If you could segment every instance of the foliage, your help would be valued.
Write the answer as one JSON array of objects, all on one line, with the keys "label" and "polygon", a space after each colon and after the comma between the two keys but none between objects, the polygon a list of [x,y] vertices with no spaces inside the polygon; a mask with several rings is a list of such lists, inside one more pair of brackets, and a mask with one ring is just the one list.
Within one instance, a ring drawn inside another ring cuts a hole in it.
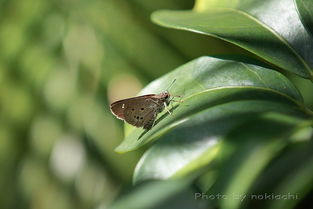
[{"label": "foliage", "polygon": [[[313,180],[313,113],[313,60],[312,3],[308,0],[181,0],[137,0],[129,1],[117,0],[69,1],[1,0],[0,5],[0,166],[1,208],[34,208],[38,209],[59,208],[111,208],[115,209],[218,208],[228,209],[239,208],[312,208]],[[171,116],[164,111],[159,115],[156,124],[149,132],[126,125],[124,141],[122,125],[110,112],[109,104],[116,100],[136,95],[142,87],[152,80],[139,94],[158,93],[166,89],[175,78],[177,83],[170,89],[170,94],[182,96],[183,103],[171,102]],[[285,194],[295,195],[286,199],[274,197]],[[275,198],[260,199],[265,193]]]},{"label": "foliage", "polygon": [[[192,185],[199,189],[201,201],[206,200],[202,208],[223,208],[227,209],[244,208],[302,208],[312,204],[313,181],[312,168],[313,112],[304,102],[301,94],[289,79],[291,73],[313,81],[313,56],[312,15],[313,7],[309,1],[291,1],[271,0],[261,1],[197,0],[193,10],[183,11],[160,10],[152,13],[152,20],[162,26],[202,34],[231,43],[249,52],[245,55],[228,52],[231,56],[201,57],[181,66],[151,83],[142,90],[140,94],[154,93],[165,89],[172,80],[177,79],[177,83],[171,89],[172,95],[183,95],[183,103],[172,103],[170,115],[165,111],[159,115],[154,127],[149,131],[127,126],[124,140],[115,150],[122,153],[135,150],[148,143],[149,147],[137,164],[133,179],[135,184],[152,180],[159,180],[161,185],[167,182],[193,177]],[[144,208],[163,208],[154,203]],[[175,200],[167,203],[175,207]],[[147,193],[152,189],[146,188]],[[224,198],[217,198],[220,194]]]}]

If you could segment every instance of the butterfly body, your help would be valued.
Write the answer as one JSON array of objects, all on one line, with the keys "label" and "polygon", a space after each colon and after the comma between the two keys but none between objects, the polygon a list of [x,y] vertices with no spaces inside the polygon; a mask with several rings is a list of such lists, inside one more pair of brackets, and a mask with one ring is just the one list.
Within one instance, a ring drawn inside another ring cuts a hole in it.
[{"label": "butterfly body", "polygon": [[121,100],[115,102],[110,105],[111,112],[119,119],[123,120],[132,125],[138,127],[142,127],[148,130],[152,128],[154,124],[156,118],[159,113],[163,111],[165,107],[169,105],[170,101],[170,95],[168,91],[165,91],[159,94],[152,94],[135,97]]}]

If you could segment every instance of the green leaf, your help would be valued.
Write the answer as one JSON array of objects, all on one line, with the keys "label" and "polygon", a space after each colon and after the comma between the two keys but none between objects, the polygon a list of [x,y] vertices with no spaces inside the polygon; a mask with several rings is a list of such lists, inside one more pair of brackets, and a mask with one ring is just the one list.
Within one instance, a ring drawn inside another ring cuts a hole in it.
[{"label": "green leaf", "polygon": [[[234,148],[234,146],[238,147],[242,146],[242,142],[231,146],[226,145],[224,140],[227,133],[240,125],[244,122],[256,117],[258,113],[257,106],[250,102],[245,103],[228,104],[215,108],[211,108],[198,114],[190,120],[181,126],[174,129],[170,132],[161,137],[163,138],[152,146],[143,156],[136,167],[133,179],[134,183],[149,179],[164,179],[183,176],[200,168],[207,165],[218,158],[228,156],[225,153],[231,152]],[[290,120],[293,125],[303,123],[302,119],[291,117],[283,120]],[[261,122],[260,127],[264,126]],[[270,156],[264,155],[265,158]],[[266,106],[271,104],[263,104]],[[243,127],[241,131],[245,130]],[[231,107],[233,105],[236,107]]]},{"label": "green leaf", "polygon": [[[253,187],[251,188],[250,193],[264,195],[265,193],[277,195],[289,195],[291,197],[272,200],[266,200],[262,203],[266,206],[263,208],[293,208],[300,201],[305,198],[308,193],[313,190],[313,178],[312,174],[313,170],[313,154],[312,147],[313,149],[312,136],[312,128],[306,127],[302,127],[294,133],[297,135],[304,130],[310,130],[311,134],[306,136],[306,140],[297,143],[289,144],[282,154],[271,162],[271,163],[262,174],[254,183]],[[251,200],[247,203],[252,206],[257,202],[261,202],[258,200]]]},{"label": "green leaf", "polygon": [[309,32],[310,30],[311,35],[313,35],[313,1],[309,0],[295,0],[295,1],[297,5],[298,11],[301,18],[301,20],[304,25]]},{"label": "green leaf", "polygon": [[[177,29],[190,31],[218,38],[229,42],[249,51],[264,60],[283,69],[309,79],[313,80],[313,47],[313,39],[304,28],[299,18],[294,5],[293,0],[284,0],[283,3],[279,0],[269,1],[259,1],[252,0],[248,1],[224,1],[214,4],[215,1],[206,1],[192,11],[156,11],[152,16],[153,21],[163,26]],[[205,2],[209,2],[209,6],[205,7]]]},{"label": "green leaf", "polygon": [[[275,118],[267,118],[263,120],[254,120],[244,124],[228,135],[229,140],[228,143],[232,143],[236,148],[235,152],[228,158],[227,162],[223,162],[219,177],[214,186],[220,187],[217,191],[222,193],[229,197],[246,195],[245,200],[250,198],[248,191],[258,177],[272,160],[276,156],[280,153],[283,148],[288,144],[288,138],[301,122],[290,119],[289,120],[283,117]],[[228,198],[221,201],[222,208],[229,209],[239,208],[241,205],[243,200],[238,198]],[[243,134],[241,130],[245,130]],[[244,141],[241,143],[237,141]],[[306,123],[305,121],[301,123]]]},{"label": "green leaf", "polygon": [[[252,193],[248,192],[256,180],[264,171],[266,167],[270,164],[275,157],[279,155],[286,146],[286,145],[290,144],[289,136],[293,134],[298,128],[303,126],[307,127],[311,123],[305,120],[299,121],[292,117],[276,114],[267,114],[263,116],[249,121],[237,127],[227,135],[224,140],[224,145],[223,149],[231,147],[233,151],[229,153],[220,160],[218,167],[219,174],[214,184],[207,192],[209,194],[223,194],[226,198],[218,200],[222,209],[233,209],[242,207],[243,202],[247,202],[251,200],[253,192]],[[277,169],[276,172],[285,177],[286,173]],[[276,179],[276,183],[280,181],[280,179]],[[272,191],[270,189],[264,192]]]},{"label": "green leaf", "polygon": [[296,196],[294,198],[290,198],[286,201],[285,199],[281,199],[278,201],[270,202],[268,207],[266,208],[273,209],[289,209],[294,208],[299,201],[303,199],[304,199],[305,195],[309,193],[313,188],[313,179],[312,175],[313,171],[313,157],[311,154],[310,158],[306,159],[302,166],[297,170],[291,174],[287,176],[287,178],[283,181],[281,185],[274,190],[274,193],[279,194],[285,194],[286,196],[286,191],[290,192],[292,194]]},{"label": "green leaf", "polygon": [[[157,93],[165,89],[175,78],[177,81],[171,89],[171,95],[182,95],[184,102],[180,104],[174,104],[171,110],[173,115],[168,115],[165,110],[159,114],[154,127],[148,131],[138,128],[131,128],[124,140],[116,149],[117,152],[127,152],[138,148],[150,141],[160,137],[170,130],[177,126],[181,126],[191,120],[195,117],[194,121],[196,121],[204,115],[209,115],[206,120],[218,119],[230,116],[232,112],[240,114],[245,113],[258,113],[271,111],[275,111],[302,116],[306,115],[307,111],[302,104],[302,98],[292,84],[282,75],[278,72],[261,67],[232,61],[220,60],[215,58],[203,57],[182,66],[170,73],[153,82],[144,89],[141,94],[153,93]],[[190,136],[197,133],[190,131]],[[212,113],[216,111],[216,116]]]},{"label": "green leaf", "polygon": [[189,208],[202,209],[206,208],[206,204],[204,202],[194,199],[194,191],[192,189],[188,188],[190,184],[190,180],[188,177],[187,179],[147,182],[132,189],[131,192],[123,196],[119,199],[109,208],[112,209],[168,209]]},{"label": "green leaf", "polygon": [[[162,136],[162,139],[155,144],[146,152],[138,163],[135,170],[133,181],[135,183],[149,179],[165,179],[185,175],[190,172],[194,171],[208,164],[216,158],[216,156],[220,155],[220,151],[227,152],[227,147],[223,146],[223,139],[228,132],[244,122],[256,117],[261,112],[265,110],[259,107],[275,105],[270,103],[256,103],[249,101],[244,101],[242,102],[237,102],[229,103],[208,109],[197,114],[180,126],[171,130],[172,131]],[[294,118],[291,119],[295,122],[300,123],[301,120]]]}]

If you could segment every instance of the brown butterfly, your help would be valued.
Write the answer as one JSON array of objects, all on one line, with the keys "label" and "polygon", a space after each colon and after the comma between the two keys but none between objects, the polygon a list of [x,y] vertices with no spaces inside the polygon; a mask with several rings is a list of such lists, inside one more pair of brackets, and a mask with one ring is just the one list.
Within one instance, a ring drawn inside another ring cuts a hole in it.
[{"label": "brown butterfly", "polygon": [[[115,102],[110,105],[111,112],[119,119],[123,120],[132,125],[138,127],[142,127],[147,130],[151,129],[154,125],[157,115],[165,109],[171,114],[171,113],[167,108],[171,101],[170,97],[170,93],[166,90],[159,94],[151,94],[120,100]],[[171,84],[168,89],[170,88],[175,81],[175,79]]]}]

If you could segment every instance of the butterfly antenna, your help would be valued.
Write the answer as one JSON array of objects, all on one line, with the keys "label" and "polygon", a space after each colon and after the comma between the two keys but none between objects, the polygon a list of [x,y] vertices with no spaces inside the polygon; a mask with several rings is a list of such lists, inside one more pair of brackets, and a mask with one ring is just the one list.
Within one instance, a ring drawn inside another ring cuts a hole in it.
[{"label": "butterfly antenna", "polygon": [[176,80],[175,78],[166,90],[168,91],[171,87],[172,87]]}]

